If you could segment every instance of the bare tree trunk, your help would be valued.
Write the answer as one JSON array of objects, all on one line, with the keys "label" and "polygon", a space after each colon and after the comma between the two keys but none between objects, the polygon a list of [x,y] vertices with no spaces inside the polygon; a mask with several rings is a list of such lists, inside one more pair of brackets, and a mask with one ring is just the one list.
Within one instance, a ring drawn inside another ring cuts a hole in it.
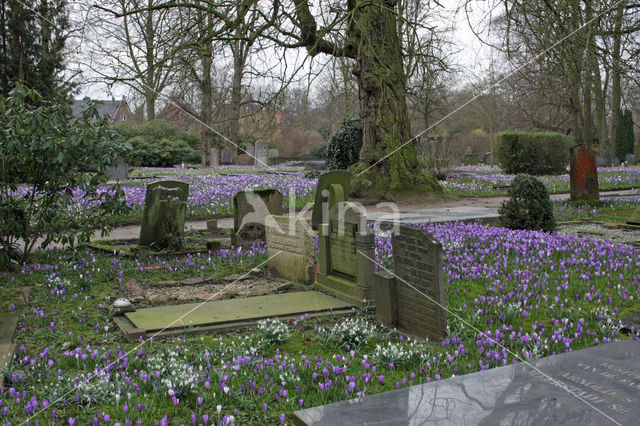
[{"label": "bare tree trunk", "polygon": [[615,153],[615,140],[619,124],[619,120],[621,103],[621,52],[622,24],[624,11],[627,1],[621,1],[616,11],[614,27],[614,41],[612,55],[612,82],[611,105],[611,122],[609,154]]},{"label": "bare tree trunk", "polygon": [[[145,39],[146,49],[146,56],[147,66],[146,75],[145,100],[146,104],[147,120],[155,120],[155,102],[157,99],[157,95],[154,89],[155,85],[156,70],[155,61],[155,33],[153,23],[153,15],[151,9],[146,12],[146,19],[145,23],[146,29]],[[153,0],[148,0],[148,6],[150,9],[153,5]]]},{"label": "bare tree trunk", "polygon": [[237,39],[233,41],[233,71],[231,97],[231,118],[229,132],[230,140],[238,145],[240,135],[239,126],[239,121],[241,114],[242,90],[242,81],[246,59],[243,46],[241,41]]},{"label": "bare tree trunk", "polygon": [[204,166],[211,166],[211,160],[210,156],[212,143],[212,134],[211,130],[213,118],[212,89],[213,89],[211,74],[213,60],[212,49],[210,47],[204,52],[200,62],[202,67],[201,94],[201,109],[200,113],[203,124],[201,132],[201,139],[202,153],[201,164]]}]

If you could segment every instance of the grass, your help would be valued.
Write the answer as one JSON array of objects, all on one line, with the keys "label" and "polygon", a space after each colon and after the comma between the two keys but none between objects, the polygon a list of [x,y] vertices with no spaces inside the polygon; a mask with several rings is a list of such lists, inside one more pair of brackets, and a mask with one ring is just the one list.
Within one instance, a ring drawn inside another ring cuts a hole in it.
[{"label": "grass", "polygon": [[[418,342],[376,323],[371,308],[366,307],[352,317],[314,319],[306,316],[283,324],[277,322],[225,335],[193,335],[187,330],[180,338],[128,344],[110,319],[109,296],[124,295],[124,282],[132,278],[140,282],[235,273],[260,265],[265,259],[264,246],[246,252],[226,251],[181,258],[127,258],[85,250],[40,252],[22,270],[3,278],[6,284],[0,288],[0,300],[6,301],[18,286],[31,286],[33,295],[29,306],[0,305],[4,309],[13,309],[20,317],[16,358],[1,390],[0,422],[20,423],[37,412],[30,422],[50,423],[55,409],[56,425],[70,422],[108,424],[132,422],[180,424],[199,423],[276,424],[291,422],[291,413],[295,410],[431,381],[625,338],[617,333],[619,318],[640,312],[640,250],[625,245],[535,232],[511,231],[472,224],[421,225],[443,243],[445,280],[449,331],[443,342]],[[377,235],[377,255],[389,268],[393,261],[387,234]]]}]

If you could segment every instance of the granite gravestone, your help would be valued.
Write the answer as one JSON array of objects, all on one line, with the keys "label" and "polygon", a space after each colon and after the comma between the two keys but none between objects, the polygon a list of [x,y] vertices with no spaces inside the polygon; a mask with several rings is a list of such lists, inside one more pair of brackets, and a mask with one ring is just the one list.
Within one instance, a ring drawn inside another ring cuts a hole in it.
[{"label": "granite gravestone", "polygon": [[246,153],[253,161],[253,159],[255,155],[255,150],[253,145],[248,145],[244,153]]},{"label": "granite gravestone", "polygon": [[379,425],[465,424],[484,425],[507,424],[539,425],[550,424],[596,425],[611,424],[636,424],[640,415],[640,342],[625,340],[516,364],[372,395],[366,397],[294,412],[293,424],[300,425],[374,424]]},{"label": "granite gravestone", "polygon": [[259,140],[255,142],[255,158],[254,167],[258,169],[263,169],[268,167],[268,157],[269,145],[267,141],[263,140]]},{"label": "granite gravestone", "polygon": [[140,232],[139,245],[163,248],[174,244],[176,239],[180,239],[184,233],[184,226],[189,188],[187,183],[176,181],[159,181],[148,185],[145,198],[145,204]]},{"label": "granite gravestone", "polygon": [[269,215],[282,215],[283,211],[283,198],[281,193],[274,189],[263,189],[265,190],[245,191],[241,191],[236,194],[233,199],[234,207],[234,231],[232,235],[232,244],[236,246],[243,246],[250,245],[257,241],[265,241],[265,218]]},{"label": "granite gravestone", "polygon": [[594,154],[586,145],[582,144],[571,148],[570,153],[570,197],[572,201],[597,201],[599,198],[599,192],[597,174],[597,168]]},{"label": "granite gravestone", "polygon": [[268,263],[269,270],[274,274],[295,282],[310,284],[314,282],[315,264],[314,233],[307,219],[295,217],[270,215],[265,218],[265,227]]},{"label": "granite gravestone", "polygon": [[268,152],[268,158],[270,159],[279,157],[279,150],[277,149],[269,149]]},{"label": "granite gravestone", "polygon": [[345,198],[348,198],[350,191],[350,185],[352,176],[351,172],[340,170],[326,172],[320,175],[316,189],[312,214],[312,221],[311,221],[313,229],[318,229],[321,223],[326,223],[328,219],[328,213],[330,209],[328,205],[329,189],[330,185],[337,184],[342,186]]},{"label": "granite gravestone", "polygon": [[128,174],[129,166],[125,159],[121,157],[118,157],[116,166],[106,166],[105,171],[106,175],[111,179],[122,180],[127,180],[129,176]]},{"label": "granite gravestone", "polygon": [[[320,224],[319,247],[319,270],[316,286],[320,289],[352,303],[362,305],[365,300],[370,300],[373,295],[373,276],[375,269],[375,239],[374,234],[368,231],[363,206],[357,203],[338,202],[330,211],[328,223]],[[334,192],[339,192],[342,188],[338,185],[333,185]]]},{"label": "granite gravestone", "polygon": [[222,149],[221,154],[221,162],[224,164],[232,164],[234,160],[233,159],[233,149],[227,146]]},{"label": "granite gravestone", "polygon": [[212,147],[210,151],[210,166],[214,167],[218,167],[220,164],[220,151],[218,148]]}]

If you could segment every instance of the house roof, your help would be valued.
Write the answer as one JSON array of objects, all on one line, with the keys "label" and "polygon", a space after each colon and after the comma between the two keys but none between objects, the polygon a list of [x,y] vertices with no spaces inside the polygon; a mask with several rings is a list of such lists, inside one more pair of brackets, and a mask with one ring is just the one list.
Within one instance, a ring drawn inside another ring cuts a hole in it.
[{"label": "house roof", "polygon": [[[123,100],[96,100],[97,104],[96,105],[97,110],[100,117],[105,117],[107,116],[112,119],[115,118],[116,113],[118,109],[122,104],[126,104],[126,100],[122,99]],[[84,98],[79,100],[74,100],[71,105],[72,115],[75,116],[79,116],[86,107],[91,100],[88,96]]]}]

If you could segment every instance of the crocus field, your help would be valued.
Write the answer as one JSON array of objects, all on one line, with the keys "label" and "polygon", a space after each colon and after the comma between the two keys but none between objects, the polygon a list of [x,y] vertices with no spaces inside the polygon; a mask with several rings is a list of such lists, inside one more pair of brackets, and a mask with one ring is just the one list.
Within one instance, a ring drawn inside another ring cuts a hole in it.
[{"label": "crocus field", "polygon": [[[468,224],[417,224],[443,243],[449,334],[443,342],[419,342],[377,324],[368,305],[348,317],[309,318],[306,314],[294,322],[264,321],[253,329],[224,336],[186,334],[176,339],[126,344],[110,319],[107,297],[120,294],[129,278],[137,281],[240,272],[265,262],[265,247],[259,244],[247,250],[234,249],[176,259],[129,259],[83,251],[38,253],[37,262],[6,278],[0,296],[0,308],[20,313],[15,362],[0,390],[0,424],[21,424],[29,418],[29,424],[289,424],[294,410],[432,381],[626,338],[639,338],[635,329],[627,335],[620,334],[620,319],[640,312],[640,249],[603,240]],[[376,255],[383,268],[392,266],[389,233],[376,228]],[[6,296],[15,286],[32,285],[31,306],[18,307]]]},{"label": "crocus field", "polygon": [[[455,168],[459,171],[463,171],[463,175],[457,174],[448,177],[441,183],[446,190],[452,194],[461,195],[489,196],[506,194],[506,188],[516,176],[503,173],[498,167],[484,166],[465,166]],[[640,188],[640,168],[598,168],[598,180],[600,190],[612,190]],[[567,170],[567,174],[555,176],[542,176],[538,177],[545,185],[550,193],[569,193],[569,175]]]}]

